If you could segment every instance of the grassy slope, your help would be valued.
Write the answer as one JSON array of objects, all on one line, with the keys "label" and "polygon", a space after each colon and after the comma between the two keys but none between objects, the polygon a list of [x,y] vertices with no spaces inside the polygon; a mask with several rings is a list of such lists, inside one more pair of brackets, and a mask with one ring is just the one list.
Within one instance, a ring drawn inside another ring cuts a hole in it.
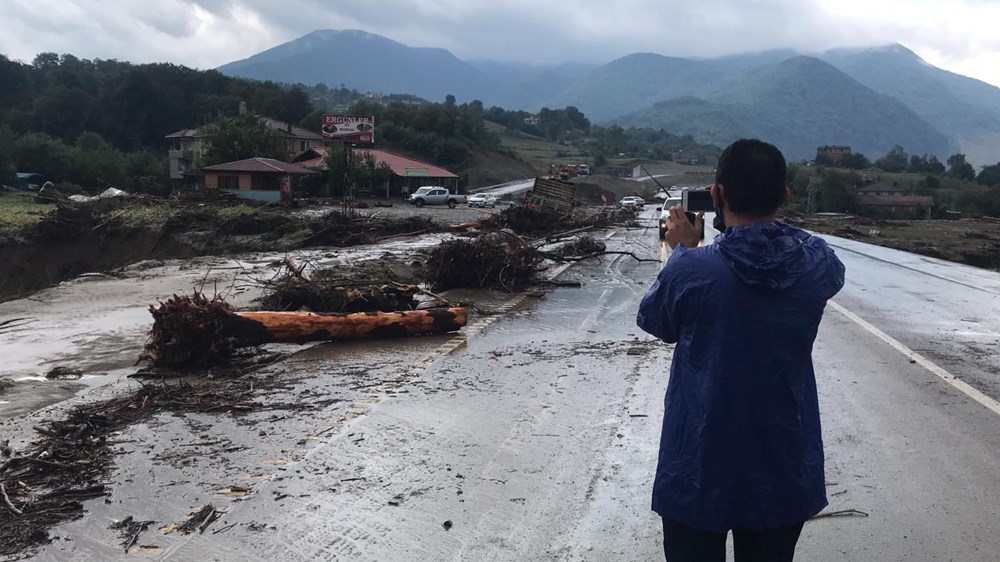
[{"label": "grassy slope", "polygon": [[35,223],[55,207],[49,204],[36,203],[33,194],[17,192],[0,193],[0,228],[17,228]]},{"label": "grassy slope", "polygon": [[500,135],[502,146],[511,150],[522,160],[530,165],[540,174],[548,174],[549,164],[577,164],[591,161],[591,159],[576,148],[564,145],[538,137],[524,134],[516,135],[507,132],[505,127],[494,122],[486,121],[487,129]]}]

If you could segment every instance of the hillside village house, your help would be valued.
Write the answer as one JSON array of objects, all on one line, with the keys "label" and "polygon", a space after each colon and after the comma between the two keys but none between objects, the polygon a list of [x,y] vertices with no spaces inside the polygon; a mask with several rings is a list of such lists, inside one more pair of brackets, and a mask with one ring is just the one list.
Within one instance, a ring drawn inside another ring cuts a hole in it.
[{"label": "hillside village house", "polygon": [[280,190],[283,179],[287,176],[293,182],[302,176],[315,175],[319,173],[301,166],[272,159],[258,157],[210,166],[200,169],[197,173],[202,176],[205,188],[232,191],[243,197],[257,200],[276,201],[280,199]]},{"label": "hillside village house", "polygon": [[[171,143],[168,152],[170,179],[176,181],[184,180],[186,172],[193,170],[195,164],[202,156],[206,147],[204,142],[205,134],[201,128],[179,130],[164,137]],[[285,137],[288,147],[289,161],[295,156],[315,146],[323,146],[324,141],[321,135],[272,118],[261,116],[261,121],[269,128],[279,133]],[[241,114],[246,112],[246,104],[241,102],[240,107]]]},{"label": "hillside village house", "polygon": [[876,182],[860,188],[857,193],[861,207],[870,213],[922,219],[929,219],[934,205],[934,198],[930,196],[905,195],[900,188],[884,182]]},{"label": "hillside village house", "polygon": [[842,146],[828,145],[818,147],[817,150],[816,160],[819,161],[824,159],[824,157],[830,162],[834,164],[838,164],[846,157],[851,155],[851,146]]},{"label": "hillside village house", "polygon": [[[367,153],[373,156],[377,165],[386,164],[395,174],[386,185],[372,186],[373,195],[399,196],[405,193],[412,193],[418,188],[424,186],[441,186],[456,194],[458,190],[459,176],[441,167],[401,155],[387,150],[377,149],[354,149],[354,153]],[[325,169],[324,158],[326,154],[326,147],[314,146],[294,158],[293,162],[308,168]]]}]

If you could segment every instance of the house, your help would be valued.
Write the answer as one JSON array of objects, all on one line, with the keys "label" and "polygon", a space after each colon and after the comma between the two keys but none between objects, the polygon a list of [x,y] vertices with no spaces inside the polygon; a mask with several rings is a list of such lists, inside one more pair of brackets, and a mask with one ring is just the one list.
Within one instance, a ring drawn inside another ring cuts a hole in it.
[{"label": "house", "polygon": [[887,196],[902,195],[904,190],[894,185],[885,182],[877,181],[863,186],[857,190],[858,196]]},{"label": "house", "polygon": [[901,217],[921,219],[930,219],[934,204],[934,198],[930,196],[921,196],[897,194],[891,195],[859,195],[859,203],[863,210],[870,214],[889,215]]},{"label": "house", "polygon": [[294,180],[303,176],[314,175],[319,173],[296,164],[292,164],[269,158],[256,157],[232,162],[209,166],[193,172],[187,172],[187,176],[203,176],[203,186],[210,189],[220,189],[234,192],[243,197],[259,200],[279,200],[279,193],[283,179],[289,177]]},{"label": "house", "polygon": [[[445,187],[455,194],[458,190],[459,176],[441,167],[382,149],[354,149],[355,153],[369,153],[375,160],[377,166],[385,164],[393,171],[394,177],[384,186],[372,186],[373,190],[380,192],[384,189],[387,196],[414,192],[417,188],[429,185]],[[294,158],[293,162],[308,168],[325,169],[324,159],[327,147],[318,146],[305,151]]]},{"label": "house", "polygon": [[[168,152],[170,180],[183,180],[186,172],[193,170],[195,163],[202,157],[206,147],[204,140],[206,136],[204,129],[195,128],[181,130],[164,136],[171,143]],[[289,160],[294,156],[314,146],[322,146],[325,142],[320,134],[265,116],[261,116],[260,121],[270,129],[279,133],[285,137],[288,148]],[[246,104],[241,101],[240,108],[241,115],[247,111]]]},{"label": "house", "polygon": [[838,164],[846,157],[851,155],[851,146],[842,146],[829,145],[817,147],[816,162],[826,162],[834,165]]},{"label": "house", "polygon": [[531,115],[524,118],[523,121],[526,125],[533,126],[538,126],[540,122],[540,117],[536,115]]}]

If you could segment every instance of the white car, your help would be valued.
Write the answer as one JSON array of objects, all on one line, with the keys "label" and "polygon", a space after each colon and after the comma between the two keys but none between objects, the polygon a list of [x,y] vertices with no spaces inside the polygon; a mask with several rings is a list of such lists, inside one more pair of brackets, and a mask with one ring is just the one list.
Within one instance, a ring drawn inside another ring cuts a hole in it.
[{"label": "white car", "polygon": [[626,196],[621,199],[620,202],[621,207],[626,208],[641,208],[645,205],[645,201],[641,197],[635,196]]},{"label": "white car", "polygon": [[482,208],[489,207],[495,207],[497,199],[496,195],[481,193],[467,197],[469,207],[478,207]]},{"label": "white car", "polygon": [[462,195],[451,194],[448,190],[443,187],[435,186],[425,186],[417,189],[417,191],[408,197],[408,201],[419,208],[425,205],[446,205],[450,208],[454,208],[457,204],[466,202],[466,197]]},{"label": "white car", "polygon": [[683,199],[680,197],[670,197],[664,201],[658,222],[659,239],[664,239],[667,231],[667,221],[669,218],[669,210],[675,206],[683,203]]}]

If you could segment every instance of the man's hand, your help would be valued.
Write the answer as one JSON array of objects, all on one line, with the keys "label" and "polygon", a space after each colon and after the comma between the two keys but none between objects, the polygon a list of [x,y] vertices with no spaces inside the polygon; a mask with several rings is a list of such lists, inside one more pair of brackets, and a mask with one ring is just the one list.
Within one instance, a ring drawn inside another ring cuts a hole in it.
[{"label": "man's hand", "polygon": [[703,231],[704,213],[697,213],[694,225],[688,219],[682,205],[679,204],[669,209],[669,217],[667,223],[667,230],[666,239],[671,249],[675,249],[678,244],[682,244],[686,248],[693,248],[697,247],[701,239],[701,234]]}]

